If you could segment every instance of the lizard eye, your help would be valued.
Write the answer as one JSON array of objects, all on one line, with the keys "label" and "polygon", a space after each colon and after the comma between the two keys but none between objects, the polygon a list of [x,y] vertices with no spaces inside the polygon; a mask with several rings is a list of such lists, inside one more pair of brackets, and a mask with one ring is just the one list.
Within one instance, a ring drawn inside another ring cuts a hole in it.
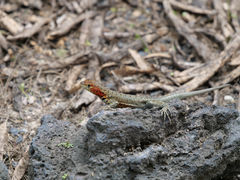
[{"label": "lizard eye", "polygon": [[88,83],[87,87],[90,88],[91,87]]}]

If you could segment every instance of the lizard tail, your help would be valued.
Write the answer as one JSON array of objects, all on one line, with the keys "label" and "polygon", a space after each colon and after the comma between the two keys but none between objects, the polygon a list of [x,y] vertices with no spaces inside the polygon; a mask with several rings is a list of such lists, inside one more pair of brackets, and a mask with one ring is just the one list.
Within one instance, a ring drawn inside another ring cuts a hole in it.
[{"label": "lizard tail", "polygon": [[200,90],[196,91],[188,92],[173,94],[172,94],[159,98],[159,100],[164,101],[166,102],[171,100],[174,99],[182,99],[193,96],[201,94],[212,91],[226,87],[230,86],[230,84],[225,84],[223,85],[211,88]]}]

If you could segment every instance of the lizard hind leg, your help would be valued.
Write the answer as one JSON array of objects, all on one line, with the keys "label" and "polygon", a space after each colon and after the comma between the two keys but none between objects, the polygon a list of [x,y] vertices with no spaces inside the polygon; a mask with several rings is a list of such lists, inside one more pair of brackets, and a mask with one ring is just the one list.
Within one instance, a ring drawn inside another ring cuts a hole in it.
[{"label": "lizard hind leg", "polygon": [[154,105],[157,106],[161,107],[161,110],[160,115],[163,116],[165,122],[166,118],[167,119],[171,122],[171,118],[170,115],[171,113],[169,105],[166,103],[161,102],[160,104],[159,102],[156,104],[154,104],[150,102],[146,102],[145,106],[143,107],[146,108],[152,108]]},{"label": "lizard hind leg", "polygon": [[163,106],[161,110],[161,115],[163,116],[164,120],[168,119],[170,122],[171,124],[171,116],[170,118],[171,113],[169,105],[168,106],[167,104]]}]

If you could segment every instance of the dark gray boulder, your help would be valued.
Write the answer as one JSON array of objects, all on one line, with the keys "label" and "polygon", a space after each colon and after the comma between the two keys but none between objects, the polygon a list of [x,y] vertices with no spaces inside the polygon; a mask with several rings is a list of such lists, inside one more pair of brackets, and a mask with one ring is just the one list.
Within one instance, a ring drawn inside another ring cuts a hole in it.
[{"label": "dark gray boulder", "polygon": [[[50,115],[42,117],[42,124],[31,144],[30,153],[29,174],[31,179],[61,179],[63,175],[67,179],[184,179],[228,179],[236,178],[240,171],[240,119],[236,110],[218,106],[208,107],[204,105],[193,105],[186,110],[186,106],[181,103],[174,103],[171,109],[171,121],[163,119],[160,108],[144,109],[119,109],[108,111],[103,111],[97,114],[88,120],[86,127],[77,127],[71,123],[57,120]],[[74,147],[58,146],[66,142],[71,143]]]}]

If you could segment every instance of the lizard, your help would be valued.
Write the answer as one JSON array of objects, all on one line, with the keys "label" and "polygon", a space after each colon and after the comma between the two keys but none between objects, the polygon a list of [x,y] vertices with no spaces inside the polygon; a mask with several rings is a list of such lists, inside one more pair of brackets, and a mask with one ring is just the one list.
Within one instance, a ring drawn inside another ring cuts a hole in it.
[{"label": "lizard", "polygon": [[182,99],[186,98],[212,91],[223,88],[229,86],[229,84],[226,84],[219,86],[206,89],[189,92],[178,93],[174,94],[166,95],[159,98],[143,96],[141,96],[126,94],[111,90],[110,89],[105,87],[93,80],[88,79],[82,82],[81,83],[81,87],[96,95],[102,99],[102,100],[112,108],[122,108],[126,107],[139,108],[143,108],[157,106],[162,108],[162,111],[164,115],[169,117],[168,112],[169,111],[168,102],[174,99]]}]

